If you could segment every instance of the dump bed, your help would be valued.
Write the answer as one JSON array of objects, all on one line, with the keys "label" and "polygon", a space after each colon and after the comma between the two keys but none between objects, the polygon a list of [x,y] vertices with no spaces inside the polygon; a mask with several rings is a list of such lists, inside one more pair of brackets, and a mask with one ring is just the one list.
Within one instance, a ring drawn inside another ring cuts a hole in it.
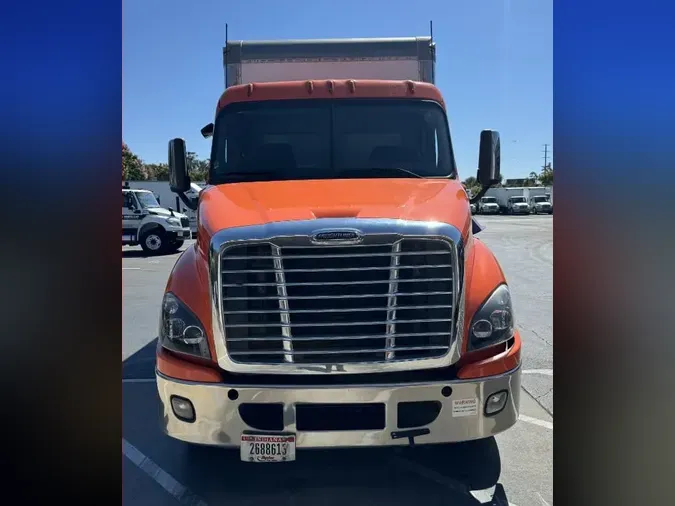
[{"label": "dump bed", "polygon": [[430,37],[409,37],[404,38],[328,39],[273,41],[229,41],[223,49],[223,61],[225,73],[225,87],[254,82],[286,81],[318,79],[367,79],[412,80],[434,84],[435,66],[435,45]]}]

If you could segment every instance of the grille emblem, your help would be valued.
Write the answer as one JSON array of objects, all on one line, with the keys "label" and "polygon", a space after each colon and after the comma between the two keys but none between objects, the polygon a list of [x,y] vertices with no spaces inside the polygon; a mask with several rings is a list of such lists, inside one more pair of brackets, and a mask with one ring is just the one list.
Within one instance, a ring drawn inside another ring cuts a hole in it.
[{"label": "grille emblem", "polygon": [[338,230],[324,230],[314,233],[311,237],[311,242],[320,245],[342,245],[357,244],[363,241],[363,235],[360,231],[351,229],[342,229]]}]

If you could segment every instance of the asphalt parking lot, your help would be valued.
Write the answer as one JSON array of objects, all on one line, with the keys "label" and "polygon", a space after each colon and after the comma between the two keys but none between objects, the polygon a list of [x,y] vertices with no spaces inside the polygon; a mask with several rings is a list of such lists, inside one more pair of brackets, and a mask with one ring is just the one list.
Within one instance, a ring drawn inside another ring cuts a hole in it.
[{"label": "asphalt parking lot", "polygon": [[154,381],[154,350],[160,303],[168,275],[180,253],[161,257],[145,257],[139,248],[123,247],[123,484],[125,504],[133,506],[184,504],[215,505],[229,503],[238,505],[343,505],[358,506],[370,503],[397,505],[423,504],[451,506],[487,504],[495,489],[503,489],[509,505],[538,506],[552,504],[553,429],[552,322],[552,216],[478,216],[477,220],[487,228],[479,235],[498,257],[511,287],[517,323],[523,339],[523,370],[520,421],[511,430],[471,448],[439,446],[397,450],[352,450],[299,452],[297,462],[269,466],[241,463],[236,451],[205,448],[191,449],[160,434],[158,416],[159,402]]}]

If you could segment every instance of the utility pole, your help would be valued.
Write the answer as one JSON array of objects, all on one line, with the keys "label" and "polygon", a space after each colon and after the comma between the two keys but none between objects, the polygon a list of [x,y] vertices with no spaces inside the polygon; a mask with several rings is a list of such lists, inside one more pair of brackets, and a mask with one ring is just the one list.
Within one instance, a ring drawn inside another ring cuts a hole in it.
[{"label": "utility pole", "polygon": [[544,144],[544,164],[543,169],[545,170],[548,166],[548,155],[549,153],[548,148],[549,144]]}]

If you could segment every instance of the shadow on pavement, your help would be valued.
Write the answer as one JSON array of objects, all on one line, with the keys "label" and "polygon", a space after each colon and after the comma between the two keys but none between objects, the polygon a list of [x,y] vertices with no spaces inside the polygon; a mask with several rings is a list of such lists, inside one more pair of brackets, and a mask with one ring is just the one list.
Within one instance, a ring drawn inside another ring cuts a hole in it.
[{"label": "shadow on pavement", "polygon": [[[298,452],[298,460],[291,463],[262,465],[240,462],[238,450],[193,446],[169,438],[161,432],[159,421],[160,405],[155,383],[124,383],[123,388],[124,438],[193,493],[203,498],[208,505],[223,504],[227,501],[233,504],[251,506],[270,504],[277,506],[355,506],[385,503],[389,506],[408,505],[476,506],[482,504],[509,506],[503,488],[498,482],[501,472],[500,454],[494,438],[464,444],[375,449],[307,450]],[[155,339],[123,362],[123,379],[146,379],[154,377]],[[478,501],[468,490],[485,490],[496,486],[492,502]],[[159,488],[158,494],[168,494]]]},{"label": "shadow on pavement", "polygon": [[157,343],[157,337],[142,348],[130,356],[122,362],[122,379],[155,379],[155,358]]},{"label": "shadow on pavement", "polygon": [[156,256],[154,255],[150,255],[145,253],[144,250],[140,249],[123,249],[122,252],[122,258],[148,258]]}]

